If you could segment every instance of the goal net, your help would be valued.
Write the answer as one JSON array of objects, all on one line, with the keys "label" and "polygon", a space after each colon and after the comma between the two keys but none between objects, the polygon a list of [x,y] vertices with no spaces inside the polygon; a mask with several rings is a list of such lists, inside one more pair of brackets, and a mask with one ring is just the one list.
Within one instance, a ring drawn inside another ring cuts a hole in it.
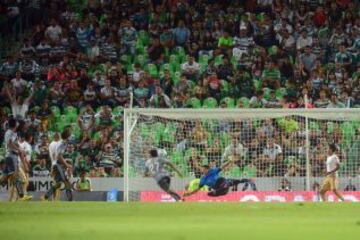
[{"label": "goal net", "polygon": [[[124,114],[124,201],[173,201],[172,197],[161,190],[154,178],[145,175],[145,162],[150,157],[149,153],[151,149],[158,149],[159,155],[168,160],[180,170],[184,177],[180,177],[171,169],[167,169],[171,175],[171,189],[181,194],[186,190],[196,187],[201,176],[200,166],[206,165],[219,166],[228,161],[233,160],[232,164],[222,171],[222,177],[234,179],[249,179],[255,184],[241,184],[237,187],[229,190],[234,191],[307,191],[315,189],[321,181],[325,168],[328,145],[333,142],[339,147],[338,154],[341,160],[340,179],[340,186],[344,187],[352,179],[355,185],[356,178],[352,178],[359,174],[360,160],[360,110],[352,109],[213,109],[125,109]],[[199,194],[199,200],[207,194]],[[207,188],[201,189],[206,192]]]}]

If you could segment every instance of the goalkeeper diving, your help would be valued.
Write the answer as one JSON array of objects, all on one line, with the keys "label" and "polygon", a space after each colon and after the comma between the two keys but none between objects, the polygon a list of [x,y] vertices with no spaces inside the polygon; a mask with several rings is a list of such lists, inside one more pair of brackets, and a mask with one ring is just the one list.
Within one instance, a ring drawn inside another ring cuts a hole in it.
[{"label": "goalkeeper diving", "polygon": [[251,179],[242,178],[244,179],[227,179],[220,176],[221,171],[225,170],[237,160],[234,158],[228,158],[230,159],[221,166],[222,167],[217,167],[209,165],[197,166],[201,171],[203,175],[200,179],[200,183],[197,189],[184,193],[183,197],[187,197],[192,195],[196,193],[201,190],[205,186],[209,188],[208,196],[212,197],[216,197],[225,195],[229,192],[230,188],[234,187],[237,189],[238,185],[243,183],[245,184],[249,184],[253,190],[257,190],[255,184]]}]

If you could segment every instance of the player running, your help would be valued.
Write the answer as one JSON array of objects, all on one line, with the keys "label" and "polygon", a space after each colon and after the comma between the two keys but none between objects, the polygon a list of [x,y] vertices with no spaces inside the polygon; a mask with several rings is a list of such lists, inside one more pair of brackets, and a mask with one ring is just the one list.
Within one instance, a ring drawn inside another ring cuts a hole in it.
[{"label": "player running", "polygon": [[[19,178],[22,184],[22,185],[24,196],[26,196],[29,198],[33,198],[30,196],[28,196],[27,190],[29,183],[29,173],[30,169],[31,151],[32,153],[31,145],[26,141],[30,138],[28,134],[24,133],[20,133],[19,135],[18,133],[18,145],[23,154],[19,154],[18,159],[18,168]],[[16,192],[16,189],[14,185],[12,185],[9,190],[10,194],[9,199],[9,201],[17,200],[18,196]]]},{"label": "player running", "polygon": [[145,176],[147,177],[149,176],[154,178],[160,188],[170,195],[177,201],[181,200],[181,197],[176,193],[170,189],[170,185],[171,181],[170,174],[164,167],[168,166],[178,173],[177,174],[181,177],[183,177],[181,173],[174,164],[167,160],[166,158],[166,154],[162,153],[160,149],[153,149],[151,150],[150,151],[150,158],[146,161],[145,166]]},{"label": "player running", "polygon": [[[19,146],[17,140],[17,132],[16,134],[17,127],[17,123],[15,119],[10,119],[8,123],[9,129],[6,131],[4,139],[5,141],[5,147],[6,151],[4,176],[0,180],[0,184],[4,185],[9,182],[11,186],[15,186],[19,200],[24,201],[29,200],[33,197],[26,194],[25,196],[24,191],[24,182],[22,182],[20,177],[19,160],[19,156],[21,160],[25,154]],[[10,193],[10,201],[12,197],[12,192]],[[10,186],[10,191],[12,189]]]},{"label": "player running", "polygon": [[327,191],[333,191],[336,196],[342,201],[344,201],[344,199],[342,195],[338,192],[337,187],[338,179],[338,175],[337,171],[338,171],[340,167],[340,163],[339,158],[336,153],[337,149],[336,145],[334,144],[330,144],[329,147],[328,152],[328,156],[326,162],[326,176],[322,183],[320,190],[320,195],[322,200],[326,202],[326,195]]},{"label": "player running", "polygon": [[253,190],[256,190],[256,187],[252,180],[248,179],[227,179],[219,176],[220,172],[228,167],[235,162],[235,158],[233,158],[224,163],[220,168],[213,166],[208,165],[200,166],[201,172],[205,175],[201,177],[200,182],[198,188],[192,191],[184,193],[183,197],[186,197],[194,194],[201,190],[205,186],[209,187],[210,191],[208,192],[208,196],[213,197],[221,196],[226,195],[229,191],[231,187],[237,187],[240,183],[250,184]]},{"label": "player running", "polygon": [[66,170],[66,169],[70,167],[68,163],[66,161],[63,156],[67,147],[67,141],[71,134],[69,128],[67,128],[62,132],[61,137],[61,139],[53,153],[54,158],[52,164],[52,175],[55,183],[45,195],[44,198],[46,200],[50,199],[51,195],[54,199],[54,197],[58,189],[60,189],[62,182],[65,186],[65,190],[68,201],[73,201],[72,188],[71,184],[65,174]]}]

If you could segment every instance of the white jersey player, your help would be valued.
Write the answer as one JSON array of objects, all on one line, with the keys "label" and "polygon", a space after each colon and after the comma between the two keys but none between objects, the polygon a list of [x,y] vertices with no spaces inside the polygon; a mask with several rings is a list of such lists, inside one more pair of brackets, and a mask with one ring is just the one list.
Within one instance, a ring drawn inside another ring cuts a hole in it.
[{"label": "white jersey player", "polygon": [[339,170],[340,166],[340,162],[339,158],[336,154],[337,148],[335,144],[331,144],[329,145],[328,156],[326,162],[326,176],[322,183],[320,190],[320,195],[323,201],[326,201],[326,192],[329,191],[333,191],[336,196],[341,200],[344,201],[342,195],[338,192],[337,187],[338,179],[338,175],[337,171]]},{"label": "white jersey player", "polygon": [[145,166],[145,176],[153,177],[161,189],[163,190],[170,195],[176,200],[174,201],[179,201],[181,198],[178,194],[171,190],[170,191],[171,175],[166,169],[166,165],[170,167],[177,172],[180,177],[182,177],[182,175],[180,171],[176,168],[176,166],[166,159],[166,152],[163,151],[165,150],[159,149],[154,149],[150,150],[150,158],[146,161]]}]

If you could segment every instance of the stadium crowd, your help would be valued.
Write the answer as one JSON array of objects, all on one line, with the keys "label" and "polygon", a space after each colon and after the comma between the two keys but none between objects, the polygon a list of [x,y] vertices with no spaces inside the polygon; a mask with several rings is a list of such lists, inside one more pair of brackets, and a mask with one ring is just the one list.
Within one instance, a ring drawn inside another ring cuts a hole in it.
[{"label": "stadium crowd", "polygon": [[[32,31],[23,40],[21,48],[1,61],[0,70],[0,104],[1,140],[9,117],[16,117],[20,122],[20,141],[27,141],[33,176],[47,176],[50,168],[49,145],[65,127],[71,126],[73,134],[67,152],[75,177],[85,168],[90,177],[120,176],[122,163],[122,108],[130,106],[160,108],[237,108],[339,108],[360,106],[360,22],[358,1],[343,0],[301,1],[257,0],[220,1],[212,0],[153,0],[149,1],[93,0],[42,1],[38,0],[20,1],[2,0],[0,14],[10,22],[14,10],[27,11],[34,25]],[[300,171],[295,163],[287,170],[294,175]],[[305,95],[309,96],[307,106],[304,99]]]}]

